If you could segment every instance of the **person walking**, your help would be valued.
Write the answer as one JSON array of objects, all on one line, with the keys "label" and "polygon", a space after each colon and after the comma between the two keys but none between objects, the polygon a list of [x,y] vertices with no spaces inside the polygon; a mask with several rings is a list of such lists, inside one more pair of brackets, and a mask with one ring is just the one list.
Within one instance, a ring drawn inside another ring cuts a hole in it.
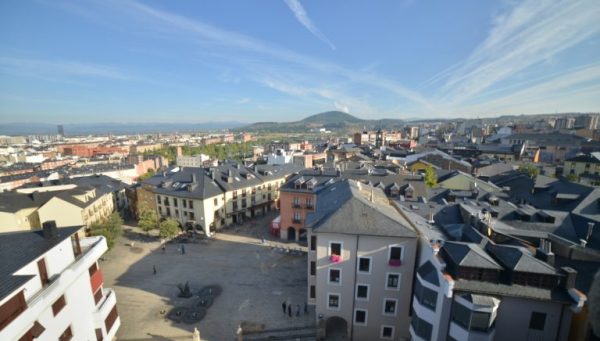
[{"label": "person walking", "polygon": [[300,315],[301,308],[299,303],[298,305],[297,303],[296,307],[297,309],[296,313],[296,317],[299,317]]},{"label": "person walking", "polygon": [[157,270],[155,265],[153,265],[153,274],[156,275],[157,274]]},{"label": "person walking", "polygon": [[286,305],[286,301],[283,301],[282,306],[284,316],[286,313],[286,307],[287,309]]},{"label": "person walking", "polygon": [[306,300],[305,302],[304,309],[304,313],[305,315],[308,314],[308,306]]},{"label": "person walking", "polygon": [[291,306],[293,305],[289,304],[288,303],[287,309],[288,307],[288,316],[291,317],[292,317],[292,310]]},{"label": "person walking", "polygon": [[163,255],[166,251],[166,246],[163,244],[161,248],[163,253]]}]

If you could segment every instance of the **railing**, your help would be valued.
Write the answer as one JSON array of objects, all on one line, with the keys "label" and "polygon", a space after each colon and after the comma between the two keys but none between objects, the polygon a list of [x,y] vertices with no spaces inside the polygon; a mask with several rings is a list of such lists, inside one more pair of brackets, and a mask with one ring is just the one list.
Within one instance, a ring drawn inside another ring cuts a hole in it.
[{"label": "railing", "polygon": [[292,222],[296,224],[301,224],[302,222],[302,220],[300,219],[292,219]]}]

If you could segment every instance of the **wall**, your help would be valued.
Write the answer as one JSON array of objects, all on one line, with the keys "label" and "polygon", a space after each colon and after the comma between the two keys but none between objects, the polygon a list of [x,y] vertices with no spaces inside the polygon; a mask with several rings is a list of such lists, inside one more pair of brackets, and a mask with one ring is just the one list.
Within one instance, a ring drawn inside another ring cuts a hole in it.
[{"label": "wall", "polygon": [[38,212],[40,221],[42,224],[47,221],[54,220],[58,227],[63,227],[84,225],[82,213],[82,209],[57,197],[54,197],[41,207],[39,208]]},{"label": "wall", "polygon": [[[524,340],[556,340],[560,323],[562,304],[557,303],[509,297],[502,297],[502,301],[498,310],[498,315],[496,321],[496,339],[516,341]],[[541,331],[533,330],[528,329],[532,311],[546,313],[545,330]]]}]

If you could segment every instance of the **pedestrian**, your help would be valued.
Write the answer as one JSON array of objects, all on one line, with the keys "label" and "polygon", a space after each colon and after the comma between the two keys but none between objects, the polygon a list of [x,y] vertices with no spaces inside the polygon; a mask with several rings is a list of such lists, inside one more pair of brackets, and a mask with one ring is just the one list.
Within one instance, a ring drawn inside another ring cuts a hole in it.
[{"label": "pedestrian", "polygon": [[291,306],[293,305],[290,304],[287,306],[288,310],[288,316],[291,317],[292,317],[292,310]]},{"label": "pedestrian", "polygon": [[166,246],[163,244],[161,248],[163,253],[167,252],[166,251]]},{"label": "pedestrian", "polygon": [[286,301],[283,301],[282,306],[284,316],[286,313]]},{"label": "pedestrian", "polygon": [[306,300],[305,302],[304,309],[304,313],[305,315],[308,314],[308,306]]},{"label": "pedestrian", "polygon": [[183,244],[181,250],[182,250],[182,254],[185,254],[186,253],[185,248],[185,247]]},{"label": "pedestrian", "polygon": [[296,315],[298,318],[300,315],[300,311],[301,309],[299,304],[297,304],[296,308],[297,306],[297,310]]},{"label": "pedestrian", "polygon": [[157,270],[155,265],[153,265],[153,274],[156,275],[157,274]]}]

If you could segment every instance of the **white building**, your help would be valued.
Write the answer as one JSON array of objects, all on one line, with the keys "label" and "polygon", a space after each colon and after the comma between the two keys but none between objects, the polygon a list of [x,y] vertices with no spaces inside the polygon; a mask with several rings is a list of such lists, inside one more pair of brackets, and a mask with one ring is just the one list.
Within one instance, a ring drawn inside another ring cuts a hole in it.
[{"label": "white building", "polygon": [[98,260],[107,250],[105,237],[91,237],[79,239],[78,234],[80,227],[56,228],[55,224],[49,223],[44,226],[43,230],[0,234],[0,258],[2,262],[0,269],[0,340],[113,340],[121,323],[117,312],[115,291],[103,287],[103,276],[98,265]]},{"label": "white building", "polygon": [[195,154],[197,155],[187,156],[183,155],[177,156],[176,162],[177,166],[184,167],[206,167],[205,162],[209,161],[210,159],[211,158],[207,155],[203,154]]},{"label": "white building", "polygon": [[267,164],[270,165],[279,165],[288,164],[293,162],[294,155],[300,155],[302,154],[297,152],[291,151],[286,151],[281,149],[277,149],[274,153],[268,154],[267,159]]}]

